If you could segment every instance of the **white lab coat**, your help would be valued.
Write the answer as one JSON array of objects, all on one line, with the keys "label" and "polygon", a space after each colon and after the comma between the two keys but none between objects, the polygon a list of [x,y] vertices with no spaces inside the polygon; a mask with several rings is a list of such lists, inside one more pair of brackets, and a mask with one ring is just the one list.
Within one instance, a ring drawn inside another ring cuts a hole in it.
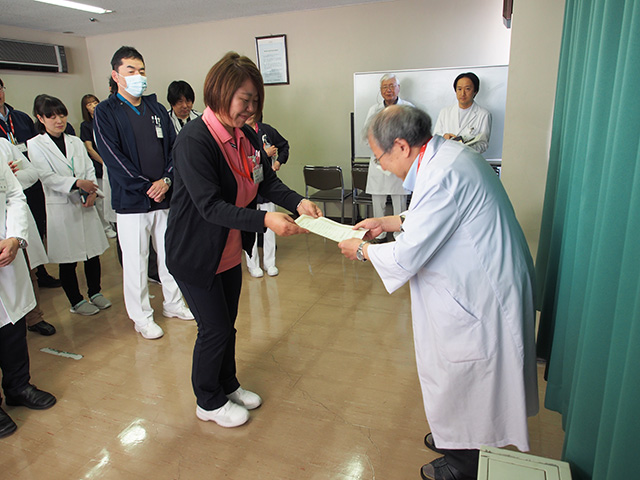
[{"label": "white lab coat", "polygon": [[[48,255],[51,262],[58,263],[70,263],[83,261],[101,254],[108,248],[108,242],[95,206],[87,208],[82,206],[79,190],[71,190],[77,179],[86,179],[96,183],[95,171],[82,140],[76,137],[64,134],[66,154],[66,158],[47,133],[31,138],[27,143],[30,160],[37,170],[44,188],[47,213],[47,237]],[[99,195],[104,195],[99,191]]]},{"label": "white lab coat", "polygon": [[488,148],[491,132],[491,128],[492,120],[491,113],[474,102],[469,108],[470,109],[462,124],[459,121],[459,108],[458,104],[443,108],[440,112],[433,131],[434,135],[443,135],[447,133],[451,133],[457,136],[461,136],[464,144],[474,149],[479,153],[484,153]]},{"label": "white lab coat", "polygon": [[[21,186],[23,191],[35,184],[39,179],[37,171],[27,158],[21,153],[19,149],[4,138],[0,138],[0,158],[4,158],[5,162],[15,161],[18,165],[19,169],[15,174]],[[28,243],[27,252],[29,259],[31,269],[49,263],[47,255],[31,211],[28,209],[27,215],[28,231]]]},{"label": "white lab coat", "polygon": [[[111,188],[109,179],[107,166],[103,164],[103,178],[98,180],[98,184],[103,192],[104,196],[101,203],[103,215],[104,220],[108,222],[115,223],[117,222],[117,217],[116,213],[113,209],[111,203]],[[99,208],[98,206],[95,208]]]},{"label": "white lab coat", "polygon": [[[14,324],[32,310],[37,305],[25,258],[22,251],[18,251],[17,255],[12,263],[4,267],[0,267],[0,328],[10,323]],[[20,184],[5,161],[0,161],[0,240],[14,237],[24,238],[28,243],[27,219],[28,207]]]},{"label": "white lab coat", "polygon": [[414,185],[408,180],[404,185],[414,191],[403,227],[404,231],[393,243],[368,246],[368,255],[390,294],[410,280],[415,350],[426,415],[437,446],[446,449],[478,449],[481,445],[502,446],[513,444],[523,451],[529,450],[527,418],[538,412],[536,363],[534,339],[533,264],[526,241],[509,200],[498,178],[485,160],[478,154],[456,142],[445,141],[442,137],[433,137],[427,148]]},{"label": "white lab coat", "polygon": [[[365,193],[379,195],[406,195],[409,193],[402,187],[402,180],[389,172],[383,170],[375,161],[375,155],[371,154]],[[365,126],[369,124],[370,119],[385,108],[383,101],[374,105],[370,108],[365,121]],[[398,98],[396,105],[405,105],[414,106],[410,102]]]}]

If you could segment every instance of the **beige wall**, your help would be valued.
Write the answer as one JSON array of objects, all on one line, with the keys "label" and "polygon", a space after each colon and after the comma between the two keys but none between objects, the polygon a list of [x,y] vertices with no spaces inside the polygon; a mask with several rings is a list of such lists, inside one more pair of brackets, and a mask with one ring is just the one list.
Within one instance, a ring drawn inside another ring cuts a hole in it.
[{"label": "beige wall", "polygon": [[[295,13],[279,14],[93,37],[81,38],[3,27],[3,37],[59,43],[71,48],[71,75],[0,72],[9,87],[8,102],[29,111],[33,97],[42,91],[42,81],[47,80],[46,90],[68,102],[78,102],[84,91],[91,90],[102,99],[106,97],[110,70],[109,61],[114,51],[123,44],[134,45],[144,54],[149,78],[149,91],[158,93],[160,100],[166,104],[166,87],[173,79],[184,79],[191,83],[196,93],[196,108],[202,109],[202,82],[210,66],[229,50],[235,50],[255,60],[255,36],[287,33],[291,85],[266,87],[265,120],[278,128],[291,142],[291,159],[279,176],[299,192],[303,190],[302,168],[304,164],[337,164],[349,171],[349,114],[353,109],[353,73],[365,71],[502,64],[510,63],[504,150],[503,181],[511,197],[534,254],[537,244],[544,187],[562,20],[557,1],[516,2],[512,31],[503,27],[501,19],[502,0],[399,0],[388,2]],[[79,109],[73,105],[71,121],[78,123]]]},{"label": "beige wall", "polygon": [[255,37],[283,33],[287,35],[291,85],[266,87],[265,121],[273,125],[291,142],[290,163],[282,169],[280,177],[293,188],[303,192],[302,166],[306,164],[340,165],[348,172],[350,168],[349,114],[353,109],[353,73],[362,71],[500,64],[508,63],[510,32],[501,23],[501,0],[398,0],[398,1],[295,13],[279,14],[87,38],[87,43],[96,91],[103,97],[110,71],[109,61],[114,51],[123,44],[134,45],[145,57],[150,91],[158,92],[161,101],[166,104],[166,87],[173,79],[183,79],[192,84],[196,93],[196,108],[202,109],[202,84],[208,70],[226,51],[235,50],[255,60]]},{"label": "beige wall", "polygon": [[0,34],[3,38],[53,44],[63,45],[67,56],[69,73],[58,73],[26,72],[7,70],[0,70],[0,76],[7,88],[6,95],[6,102],[15,108],[31,115],[35,96],[42,93],[46,93],[60,98],[65,104],[69,112],[69,121],[80,135],[80,125],[82,121],[80,106],[81,97],[86,93],[90,93],[93,88],[91,71],[89,65],[85,39],[80,37],[5,26],[0,26]]},{"label": "beige wall", "polygon": [[534,2],[514,2],[513,25],[504,136],[502,178],[528,240],[533,256],[537,253],[542,208],[545,188],[558,67],[563,18],[564,0],[538,0]]}]

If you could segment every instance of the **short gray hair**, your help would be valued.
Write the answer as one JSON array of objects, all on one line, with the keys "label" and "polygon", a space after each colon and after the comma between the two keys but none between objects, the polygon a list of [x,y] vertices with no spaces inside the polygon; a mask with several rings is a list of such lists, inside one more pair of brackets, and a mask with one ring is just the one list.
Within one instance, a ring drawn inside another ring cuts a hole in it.
[{"label": "short gray hair", "polygon": [[415,107],[406,105],[394,105],[386,108],[376,115],[370,122],[366,130],[374,139],[379,146],[385,153],[392,149],[396,139],[405,139],[410,147],[422,146],[431,136],[431,128],[432,124],[431,119],[425,112]]},{"label": "short gray hair", "polygon": [[399,82],[395,74],[393,73],[387,73],[382,76],[380,80],[380,85],[385,81],[392,79],[396,80],[396,82],[399,86]]}]

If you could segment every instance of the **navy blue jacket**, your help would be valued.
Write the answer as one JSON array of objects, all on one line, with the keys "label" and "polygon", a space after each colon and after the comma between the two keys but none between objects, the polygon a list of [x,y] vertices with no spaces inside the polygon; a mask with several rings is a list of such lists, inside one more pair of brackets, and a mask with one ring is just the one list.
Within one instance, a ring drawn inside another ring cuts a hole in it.
[{"label": "navy blue jacket", "polygon": [[[31,118],[28,114],[17,110],[5,103],[6,108],[8,113],[6,118],[10,118],[13,126],[13,133],[18,143],[23,143],[37,135],[33,120]],[[12,130],[9,121],[5,122],[0,118],[0,125],[3,127],[0,130],[0,137],[7,138],[8,140],[8,133]]]},{"label": "navy blue jacket", "polygon": [[[97,149],[107,168],[112,192],[112,208],[119,213],[126,213],[132,211],[150,210],[152,201],[146,193],[156,179],[151,179],[144,176],[141,171],[137,150],[136,141],[131,124],[123,107],[124,103],[116,94],[112,94],[95,108],[93,127]],[[162,141],[164,150],[164,172],[161,178],[168,177],[173,179],[173,164],[171,152],[176,135],[165,108],[157,102],[156,94],[141,97],[144,103],[154,114],[160,118],[163,135]],[[172,192],[171,188],[167,194],[167,199]]]}]

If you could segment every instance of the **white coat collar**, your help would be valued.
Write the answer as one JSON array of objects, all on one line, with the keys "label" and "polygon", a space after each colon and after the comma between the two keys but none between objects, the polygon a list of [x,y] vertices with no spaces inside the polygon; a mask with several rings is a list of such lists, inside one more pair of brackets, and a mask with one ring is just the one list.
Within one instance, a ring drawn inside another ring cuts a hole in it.
[{"label": "white coat collar", "polygon": [[[71,166],[69,159],[65,156],[47,133],[42,134],[42,135],[45,146],[56,156],[66,164]],[[64,137],[65,149],[67,153],[67,157],[70,153],[71,146],[67,134],[63,133]]]},{"label": "white coat collar", "polygon": [[[444,138],[437,135],[434,135],[429,141],[426,148],[422,163],[423,167],[430,162],[444,141]],[[412,192],[414,191],[417,178],[418,168],[418,160],[420,155],[418,154],[414,160],[410,169],[403,183],[403,188]]]}]

